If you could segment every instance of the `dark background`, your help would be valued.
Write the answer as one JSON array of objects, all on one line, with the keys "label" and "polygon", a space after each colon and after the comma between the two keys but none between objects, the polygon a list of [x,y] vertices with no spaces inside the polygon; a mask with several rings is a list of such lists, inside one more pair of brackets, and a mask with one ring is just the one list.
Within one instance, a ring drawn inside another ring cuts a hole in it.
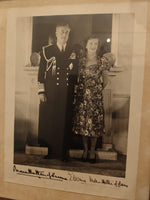
[{"label": "dark background", "polygon": [[72,45],[77,44],[83,45],[84,42],[86,38],[92,34],[95,34],[99,36],[101,43],[101,48],[105,48],[105,52],[106,52],[110,51],[111,43],[112,42],[108,43],[107,44],[106,39],[109,38],[111,39],[112,23],[112,15],[110,14],[95,14],[91,15],[77,15],[49,16],[45,16],[33,17],[33,33],[32,48],[32,52],[37,52],[41,51],[42,47],[43,46],[48,44],[48,38],[50,35],[55,38],[55,32],[56,24],[63,20],[64,21],[70,24],[71,30],[70,34],[69,41]]}]

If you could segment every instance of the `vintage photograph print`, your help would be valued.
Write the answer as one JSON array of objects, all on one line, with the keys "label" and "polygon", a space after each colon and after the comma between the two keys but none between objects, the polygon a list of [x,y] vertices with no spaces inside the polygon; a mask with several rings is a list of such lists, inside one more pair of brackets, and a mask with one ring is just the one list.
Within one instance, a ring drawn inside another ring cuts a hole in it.
[{"label": "vintage photograph print", "polygon": [[[118,48],[123,48],[119,51],[119,55],[111,54],[112,45],[117,45],[111,42],[113,38],[112,27],[112,14],[92,14],[90,15],[48,16],[35,17],[31,18],[18,17],[16,23],[17,32],[16,33],[17,50],[16,59],[17,63],[15,71],[16,75],[15,96],[14,146],[14,164],[19,164],[81,172],[99,174],[118,177],[125,177],[128,131],[130,97],[131,75],[132,67],[131,63],[132,59],[133,39],[133,14],[124,14],[118,15],[118,33],[119,41]],[[125,24],[128,28],[128,34],[119,33],[119,30],[124,28]],[[102,63],[103,55],[110,60],[106,66]],[[24,60],[26,51],[29,57]],[[61,49],[65,46],[64,50]]]},{"label": "vintage photograph print", "polygon": [[[145,48],[145,18],[138,24],[139,13],[122,6],[118,13],[110,6],[108,12],[93,5],[88,13],[82,5],[81,10],[77,12],[78,5],[73,13],[67,13],[68,7],[52,7],[41,10],[35,9],[31,15],[31,8],[19,10],[11,10],[8,19],[7,49],[6,86],[6,114],[5,161],[7,165],[5,169],[5,177],[6,181],[64,190],[83,193],[91,188],[87,193],[101,196],[124,197],[128,198],[135,194],[126,193],[135,185],[136,176],[140,127],[140,119],[144,65],[144,51],[137,51]],[[135,173],[132,180],[130,176],[135,169]],[[137,116],[133,115],[136,109]],[[49,12],[52,8],[54,12]],[[102,192],[98,192],[101,187]]]}]

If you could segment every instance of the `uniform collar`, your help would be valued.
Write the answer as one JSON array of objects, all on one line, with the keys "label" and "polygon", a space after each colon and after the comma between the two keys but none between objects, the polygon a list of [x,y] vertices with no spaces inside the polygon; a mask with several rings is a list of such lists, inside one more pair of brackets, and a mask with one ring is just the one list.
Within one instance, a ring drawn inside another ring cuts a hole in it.
[{"label": "uniform collar", "polygon": [[64,51],[66,48],[66,44],[67,46],[66,42],[64,45],[62,45],[57,42],[57,46],[61,52],[63,47]]}]

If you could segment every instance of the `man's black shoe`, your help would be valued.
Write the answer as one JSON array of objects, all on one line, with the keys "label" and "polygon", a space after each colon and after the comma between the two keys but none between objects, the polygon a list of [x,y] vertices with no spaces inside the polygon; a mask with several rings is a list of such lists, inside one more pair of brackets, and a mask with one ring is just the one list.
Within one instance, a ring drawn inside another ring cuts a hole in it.
[{"label": "man's black shoe", "polygon": [[64,162],[68,162],[69,160],[67,156],[66,156],[62,158],[63,163]]},{"label": "man's black shoe", "polygon": [[51,157],[48,153],[48,155],[44,156],[44,159],[51,159]]}]

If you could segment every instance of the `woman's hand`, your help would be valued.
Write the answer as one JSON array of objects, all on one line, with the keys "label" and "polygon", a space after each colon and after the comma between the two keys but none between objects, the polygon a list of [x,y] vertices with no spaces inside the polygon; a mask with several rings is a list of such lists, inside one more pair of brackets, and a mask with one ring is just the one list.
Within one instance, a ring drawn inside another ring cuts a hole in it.
[{"label": "woman's hand", "polygon": [[116,60],[114,55],[111,53],[105,53],[101,59],[101,62],[104,70],[110,70],[110,68],[114,66],[115,62],[115,60]]}]

